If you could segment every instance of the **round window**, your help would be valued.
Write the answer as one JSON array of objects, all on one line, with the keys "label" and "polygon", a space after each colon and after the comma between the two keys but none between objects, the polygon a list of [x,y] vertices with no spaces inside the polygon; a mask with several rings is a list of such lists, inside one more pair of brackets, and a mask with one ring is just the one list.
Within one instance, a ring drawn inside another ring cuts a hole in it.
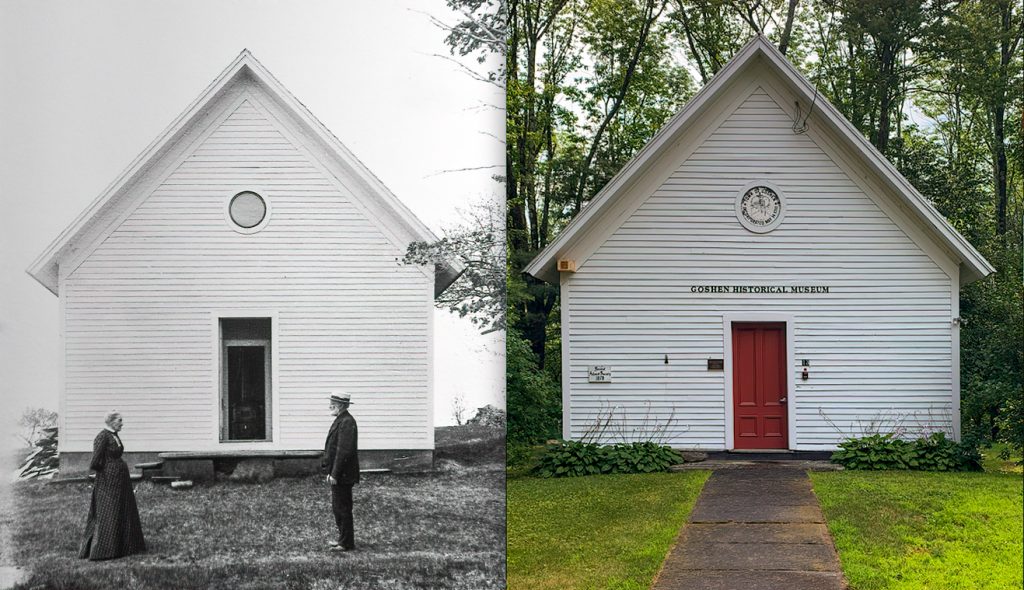
[{"label": "round window", "polygon": [[237,225],[242,228],[248,229],[253,228],[260,224],[266,216],[267,210],[266,204],[261,196],[254,192],[248,191],[244,191],[235,195],[231,200],[229,206],[229,213],[232,221]]}]

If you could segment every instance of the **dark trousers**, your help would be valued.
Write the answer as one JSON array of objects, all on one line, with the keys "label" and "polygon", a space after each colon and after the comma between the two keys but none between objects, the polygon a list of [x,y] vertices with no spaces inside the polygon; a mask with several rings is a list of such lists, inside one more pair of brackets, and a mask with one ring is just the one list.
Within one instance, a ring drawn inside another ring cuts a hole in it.
[{"label": "dark trousers", "polygon": [[331,486],[332,490],[332,508],[339,533],[339,544],[344,548],[349,549],[354,548],[354,534],[352,508],[353,508],[353,498],[352,494],[353,484],[338,483]]}]

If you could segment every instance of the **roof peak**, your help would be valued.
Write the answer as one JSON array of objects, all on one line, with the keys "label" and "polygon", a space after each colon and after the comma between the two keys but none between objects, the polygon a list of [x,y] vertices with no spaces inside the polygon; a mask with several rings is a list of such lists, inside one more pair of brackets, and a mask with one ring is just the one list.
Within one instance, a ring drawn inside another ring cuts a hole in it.
[{"label": "roof peak", "polygon": [[[352,182],[357,183],[365,197],[379,213],[377,217],[394,219],[395,223],[388,226],[380,225],[384,234],[396,242],[408,240],[435,241],[435,235],[368,169],[260,62],[248,48],[243,48],[188,107],[66,228],[28,268],[27,272],[56,295],[59,290],[58,261],[80,241],[85,241],[82,253],[94,246],[95,237],[111,230],[113,221],[99,219],[100,214],[121,207],[133,206],[124,197],[131,189],[133,179],[140,178],[173,147],[202,116],[204,109],[218,99],[231,86],[247,76],[276,101],[307,131],[309,141],[320,142],[327,157],[352,177]],[[462,271],[461,264],[452,260],[438,276],[436,294],[442,292]]]}]

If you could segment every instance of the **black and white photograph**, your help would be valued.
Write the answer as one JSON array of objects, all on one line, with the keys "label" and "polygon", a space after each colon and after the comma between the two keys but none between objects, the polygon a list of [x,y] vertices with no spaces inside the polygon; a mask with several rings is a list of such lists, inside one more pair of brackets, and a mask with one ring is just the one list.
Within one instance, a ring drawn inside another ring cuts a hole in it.
[{"label": "black and white photograph", "polygon": [[383,588],[499,588],[505,585],[504,88],[494,76],[505,42],[496,4],[407,0],[383,2],[0,2],[0,188],[5,212],[0,227],[0,352],[3,380],[0,588]]}]

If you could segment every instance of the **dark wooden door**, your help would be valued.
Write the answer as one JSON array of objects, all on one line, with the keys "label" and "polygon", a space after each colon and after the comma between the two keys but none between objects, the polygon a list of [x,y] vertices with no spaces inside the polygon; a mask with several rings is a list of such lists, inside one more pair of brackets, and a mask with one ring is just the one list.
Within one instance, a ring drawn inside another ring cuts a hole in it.
[{"label": "dark wooden door", "polygon": [[734,440],[736,449],[788,449],[787,416],[786,328],[784,323],[734,323],[732,327],[733,361]]},{"label": "dark wooden door", "polygon": [[264,346],[227,346],[228,393],[228,435],[230,440],[261,440],[266,438],[265,418],[266,414],[266,395],[265,362],[266,350]]}]

